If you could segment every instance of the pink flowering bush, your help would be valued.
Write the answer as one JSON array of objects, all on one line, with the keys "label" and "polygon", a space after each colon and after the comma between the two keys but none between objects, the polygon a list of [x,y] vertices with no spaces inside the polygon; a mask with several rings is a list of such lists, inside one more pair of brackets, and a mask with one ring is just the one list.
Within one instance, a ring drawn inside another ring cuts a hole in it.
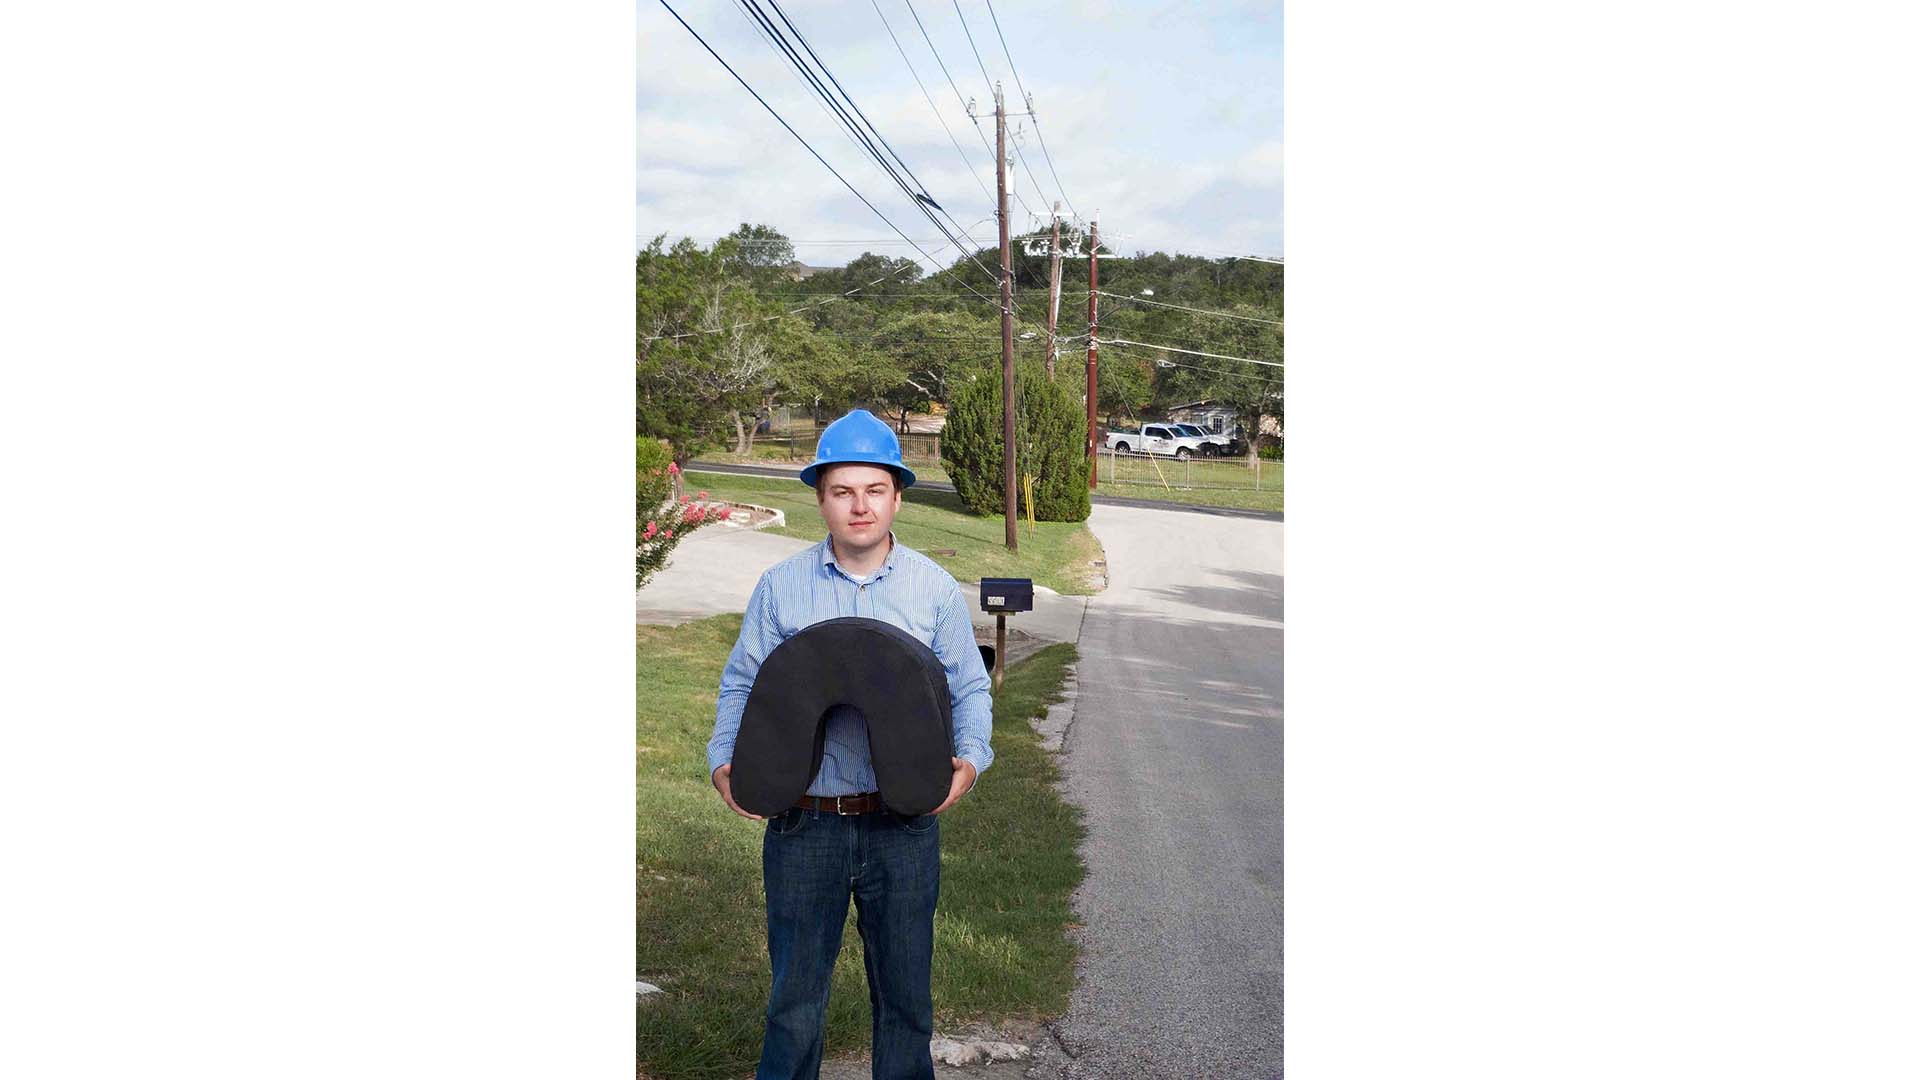
[{"label": "pink flowering bush", "polygon": [[725,512],[724,504],[707,502],[707,492],[701,491],[697,497],[682,495],[675,499],[674,490],[681,471],[672,460],[670,448],[659,440],[641,437],[636,442],[636,588],[644,586],[666,562],[674,547],[695,529],[722,518]]}]

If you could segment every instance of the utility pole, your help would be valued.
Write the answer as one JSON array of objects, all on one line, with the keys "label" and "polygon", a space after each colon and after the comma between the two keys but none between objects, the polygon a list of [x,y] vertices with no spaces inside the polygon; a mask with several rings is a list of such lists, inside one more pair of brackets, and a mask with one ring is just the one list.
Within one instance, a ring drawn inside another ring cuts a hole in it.
[{"label": "utility pole", "polygon": [[1055,336],[1060,294],[1061,253],[1059,239],[1059,211],[1062,204],[1057,200],[1053,205],[1052,236],[1050,250],[1050,297],[1048,321],[1048,336],[1046,358],[1046,370],[1050,382],[1054,380],[1056,355]]},{"label": "utility pole", "polygon": [[1098,449],[1096,418],[1098,385],[1097,368],[1097,301],[1098,293],[1097,262],[1098,236],[1096,215],[1091,227],[1091,245],[1089,251],[1089,337],[1086,367],[1087,381],[1087,449],[1089,462],[1088,481],[1090,490],[1097,489]]},{"label": "utility pole", "polygon": [[1001,86],[997,81],[994,88],[996,127],[996,148],[1000,258],[1000,289],[1003,356],[1002,368],[1003,440],[1003,471],[1005,540],[1008,550],[1017,552],[1018,540],[1016,491],[1014,384],[1010,242],[1007,200],[1006,139],[1006,117]]}]

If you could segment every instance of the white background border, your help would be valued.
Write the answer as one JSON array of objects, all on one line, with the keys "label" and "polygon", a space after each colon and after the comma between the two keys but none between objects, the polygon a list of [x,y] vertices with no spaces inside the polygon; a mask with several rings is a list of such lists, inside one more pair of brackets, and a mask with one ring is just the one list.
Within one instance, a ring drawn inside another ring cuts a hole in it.
[{"label": "white background border", "polygon": [[6,893],[4,1073],[11,1076],[382,1077],[630,1077],[632,1066],[634,692],[630,477],[635,43],[632,8],[615,5],[488,5],[381,1],[308,6],[232,3],[44,5],[12,13],[0,42],[6,118],[4,472],[7,743],[0,759]]},{"label": "white background border", "polygon": [[[1905,8],[1873,3],[1805,9],[1667,2],[1619,5],[1345,3],[1296,6],[1287,31],[1291,296],[1287,830],[1289,1066],[1296,1077],[1911,1076],[1916,1057],[1914,568],[1915,80]],[[29,8],[0,37],[5,127],[4,621],[5,1072],[33,1076],[625,1076],[631,1067],[632,814],[628,439],[634,75],[632,10],[615,5],[494,7],[386,1],[300,10],[236,3]]]}]

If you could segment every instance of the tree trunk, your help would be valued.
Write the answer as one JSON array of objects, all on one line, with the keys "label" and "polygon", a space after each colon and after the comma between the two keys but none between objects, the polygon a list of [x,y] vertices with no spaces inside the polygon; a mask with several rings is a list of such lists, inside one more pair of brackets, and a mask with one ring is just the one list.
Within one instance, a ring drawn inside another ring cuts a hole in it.
[{"label": "tree trunk", "polygon": [[[750,458],[760,419],[756,414],[751,425],[747,427],[746,442],[746,453]],[[766,398],[765,404],[770,424],[771,410],[771,395]]]},{"label": "tree trunk", "polygon": [[1252,424],[1247,437],[1247,447],[1246,454],[1248,466],[1252,468],[1257,457],[1259,432],[1262,419],[1262,413],[1260,408],[1257,404],[1251,409],[1252,419]]},{"label": "tree trunk", "polygon": [[745,429],[743,428],[740,410],[736,409],[730,412],[732,418],[736,435],[733,453],[740,455],[747,453],[747,439]]}]

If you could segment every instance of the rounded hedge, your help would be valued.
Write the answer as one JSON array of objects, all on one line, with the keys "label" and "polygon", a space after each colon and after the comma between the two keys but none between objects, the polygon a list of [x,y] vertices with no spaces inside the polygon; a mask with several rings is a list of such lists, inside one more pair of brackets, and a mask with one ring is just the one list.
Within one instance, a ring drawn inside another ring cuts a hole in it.
[{"label": "rounded hedge", "polygon": [[[1039,361],[1025,361],[1016,366],[1015,397],[1016,509],[1024,515],[1024,481],[1027,474],[1034,475],[1034,517],[1044,521],[1083,521],[1090,515],[1091,503],[1087,487],[1086,422],[1083,399],[1048,378]],[[942,461],[963,503],[976,515],[1003,514],[1001,379],[983,376],[965,385],[952,399],[940,443]]]}]

